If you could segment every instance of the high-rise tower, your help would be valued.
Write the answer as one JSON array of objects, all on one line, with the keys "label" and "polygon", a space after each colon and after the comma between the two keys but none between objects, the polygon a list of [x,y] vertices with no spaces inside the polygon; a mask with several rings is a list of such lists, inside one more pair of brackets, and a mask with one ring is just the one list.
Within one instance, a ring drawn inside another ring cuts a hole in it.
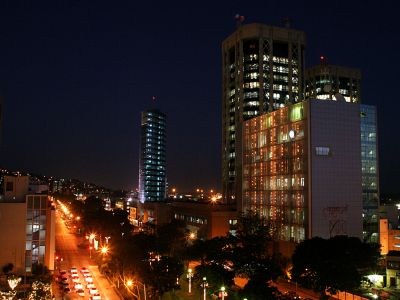
[{"label": "high-rise tower", "polygon": [[142,203],[146,201],[160,201],[165,199],[166,189],[166,115],[156,109],[150,109],[142,112],[141,117],[141,140],[140,149],[139,172],[139,199]]},{"label": "high-rise tower", "polygon": [[222,178],[224,201],[228,203],[240,202],[242,190],[242,132],[243,122],[262,113],[278,109],[288,104],[297,102],[303,98],[303,82],[304,66],[305,36],[304,32],[288,28],[274,27],[262,24],[250,24],[239,26],[236,31],[224,40],[222,44],[222,81],[223,85],[222,96]]}]

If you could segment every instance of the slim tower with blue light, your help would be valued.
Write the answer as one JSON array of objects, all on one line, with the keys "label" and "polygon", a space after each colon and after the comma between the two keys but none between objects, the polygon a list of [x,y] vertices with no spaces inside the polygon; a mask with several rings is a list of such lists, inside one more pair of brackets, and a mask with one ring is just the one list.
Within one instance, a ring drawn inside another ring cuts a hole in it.
[{"label": "slim tower with blue light", "polygon": [[142,203],[146,201],[161,201],[165,199],[166,193],[166,115],[157,109],[149,109],[142,112],[141,117],[141,141],[140,148],[139,171],[139,198]]}]

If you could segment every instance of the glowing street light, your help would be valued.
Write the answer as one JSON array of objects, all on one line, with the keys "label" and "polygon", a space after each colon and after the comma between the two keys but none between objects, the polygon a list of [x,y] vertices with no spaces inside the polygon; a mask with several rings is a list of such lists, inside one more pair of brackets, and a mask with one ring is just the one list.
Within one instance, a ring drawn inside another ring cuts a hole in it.
[{"label": "glowing street light", "polygon": [[193,273],[191,268],[189,268],[188,271],[187,277],[189,281],[188,289],[188,293],[191,293],[191,280],[193,276]]},{"label": "glowing street light", "polygon": [[126,283],[127,286],[130,287],[133,285],[133,281],[131,280],[127,280]]},{"label": "glowing street light", "polygon": [[196,234],[194,232],[190,232],[189,237],[192,241],[193,240],[196,238]]},{"label": "glowing street light", "polygon": [[223,285],[221,288],[222,300],[224,300],[225,294],[226,296],[225,288]]},{"label": "glowing street light", "polygon": [[103,246],[101,249],[101,253],[104,255],[106,255],[107,254],[109,250],[107,246]]},{"label": "glowing street light", "polygon": [[206,300],[206,288],[208,287],[208,283],[205,276],[204,278],[203,276],[203,281],[201,285],[201,286],[203,289],[203,300]]}]

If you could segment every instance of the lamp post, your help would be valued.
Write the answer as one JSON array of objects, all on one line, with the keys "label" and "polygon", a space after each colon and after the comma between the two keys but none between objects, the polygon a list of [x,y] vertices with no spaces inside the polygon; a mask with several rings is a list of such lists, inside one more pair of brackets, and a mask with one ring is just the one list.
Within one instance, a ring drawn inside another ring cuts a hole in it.
[{"label": "lamp post", "polygon": [[201,285],[203,289],[203,300],[206,300],[206,288],[208,287],[208,283],[205,276],[204,278],[203,276],[203,281]]},{"label": "lamp post", "polygon": [[223,285],[221,288],[222,300],[224,300],[225,292],[225,288]]},{"label": "lamp post", "polygon": [[188,293],[191,293],[191,280],[193,276],[193,273],[191,268],[189,268],[188,271],[187,277],[189,281],[188,288]]}]

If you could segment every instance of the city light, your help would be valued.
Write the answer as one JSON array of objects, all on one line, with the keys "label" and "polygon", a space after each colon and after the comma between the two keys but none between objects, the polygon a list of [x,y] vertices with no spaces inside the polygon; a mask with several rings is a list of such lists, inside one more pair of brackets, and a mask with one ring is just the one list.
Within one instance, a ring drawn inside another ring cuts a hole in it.
[{"label": "city light", "polygon": [[225,294],[226,296],[225,288],[226,287],[222,286],[221,289],[222,300],[224,300]]},{"label": "city light", "polygon": [[16,288],[19,283],[20,281],[21,283],[22,278],[18,277],[16,277],[12,275],[13,276],[9,277],[7,281],[12,291]]},{"label": "city light", "polygon": [[103,246],[101,249],[101,253],[103,254],[107,254],[109,250],[107,246]]},{"label": "city light", "polygon": [[188,271],[187,277],[189,281],[188,288],[188,293],[191,293],[191,280],[194,274],[193,273],[191,268],[189,268]]}]

